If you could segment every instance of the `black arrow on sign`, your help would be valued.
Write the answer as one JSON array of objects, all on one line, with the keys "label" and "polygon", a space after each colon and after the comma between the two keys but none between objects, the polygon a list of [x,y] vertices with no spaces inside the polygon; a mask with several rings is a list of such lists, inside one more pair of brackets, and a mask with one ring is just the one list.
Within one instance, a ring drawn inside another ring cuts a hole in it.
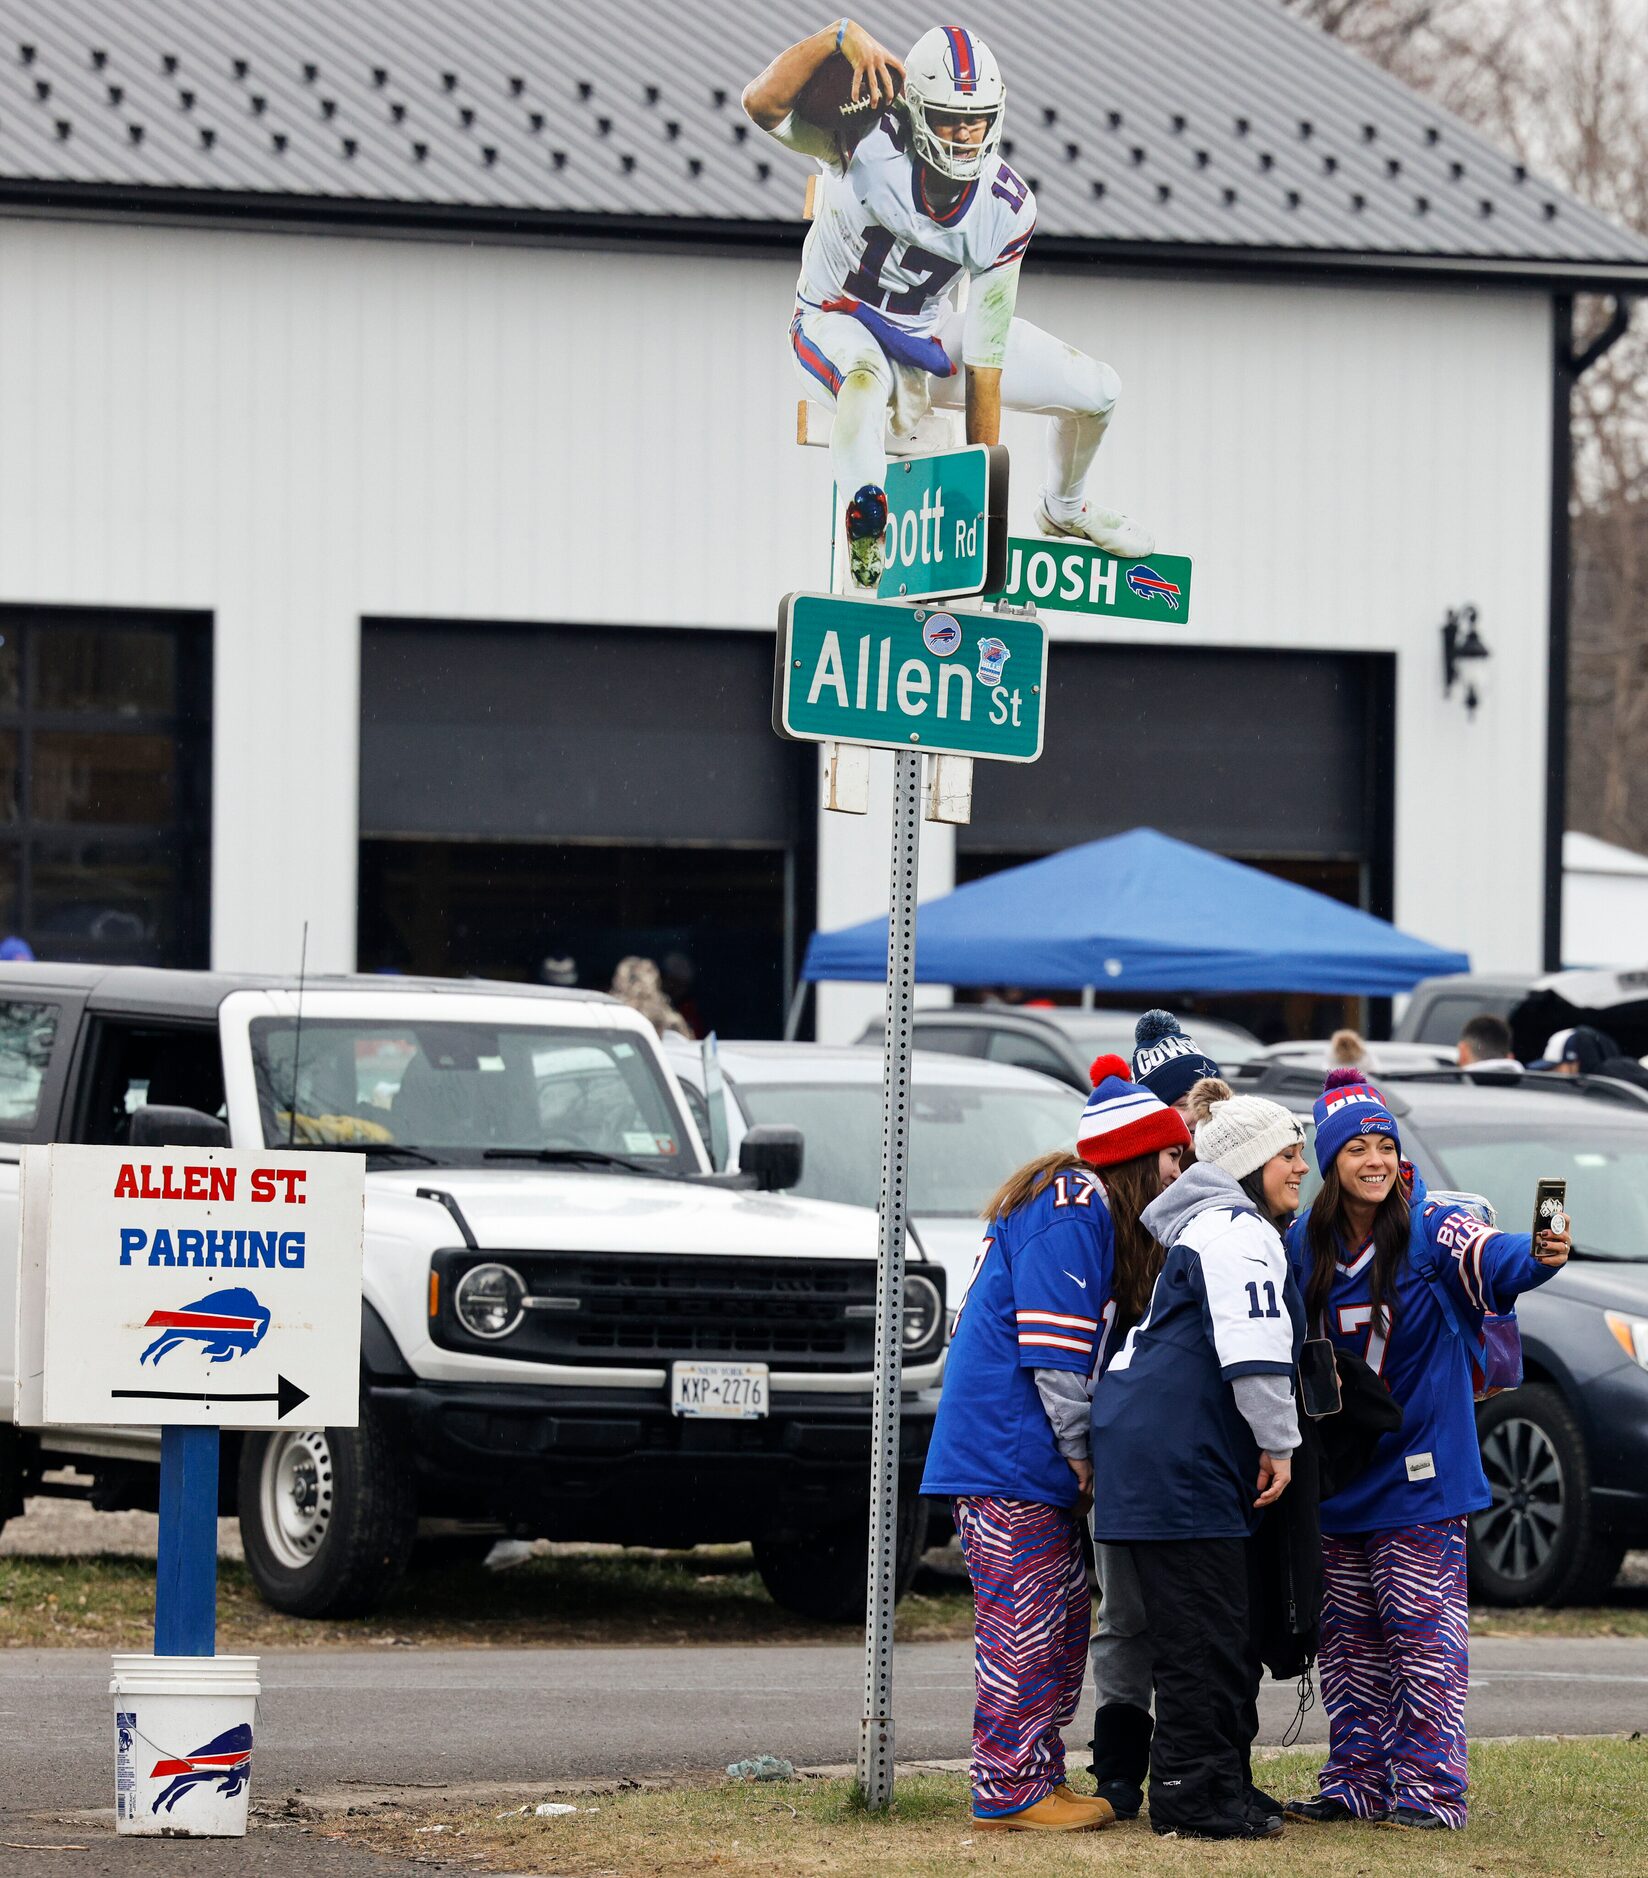
[{"label": "black arrow on sign", "polygon": [[188,1392],[135,1389],[114,1389],[110,1391],[111,1397],[118,1398],[165,1401],[191,1401],[223,1403],[242,1402],[277,1402],[277,1419],[284,1419],[287,1414],[309,1398],[309,1393],[282,1376],[277,1377],[277,1391],[261,1393],[226,1393],[215,1391]]}]

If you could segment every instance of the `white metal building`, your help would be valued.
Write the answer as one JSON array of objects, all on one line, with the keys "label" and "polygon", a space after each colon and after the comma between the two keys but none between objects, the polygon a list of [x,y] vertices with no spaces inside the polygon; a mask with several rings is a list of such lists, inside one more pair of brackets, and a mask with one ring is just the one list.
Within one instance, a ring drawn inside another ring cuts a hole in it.
[{"label": "white metal building", "polygon": [[[715,0],[665,24],[637,0],[565,8],[553,40],[528,0],[481,0],[461,13],[378,0],[264,10],[200,0],[0,0],[0,758],[13,766],[12,828],[0,830],[4,920],[46,952],[291,967],[307,920],[310,969],[412,967],[530,975],[544,953],[687,952],[705,1017],[729,1031],[775,1030],[805,933],[885,908],[885,821],[819,815],[813,750],[777,742],[768,721],[772,619],[782,592],[825,583],[828,460],[792,442],[797,380],[785,345],[805,167],[742,126],[737,91],[778,45],[819,23],[794,0],[738,11]],[[1012,156],[1042,205],[1020,311],[1118,367],[1124,398],[1099,460],[1100,489],[1196,562],[1190,629],[1056,617],[1045,760],[979,774],[972,825],[926,840],[929,886],[1140,822],[1329,886],[1494,970],[1558,962],[1566,621],[1566,422],[1571,294],[1648,284],[1648,246],[1531,179],[1460,126],[1259,0],[1110,0],[1103,58],[1088,17],[981,0],[969,13],[1007,69]],[[1489,653],[1443,695],[1442,621],[1469,604]],[[1028,532],[1041,438],[1013,419],[1014,532]],[[927,22],[914,0],[886,0],[874,25],[900,44]],[[820,1035],[855,1030],[863,992],[825,991]]]}]

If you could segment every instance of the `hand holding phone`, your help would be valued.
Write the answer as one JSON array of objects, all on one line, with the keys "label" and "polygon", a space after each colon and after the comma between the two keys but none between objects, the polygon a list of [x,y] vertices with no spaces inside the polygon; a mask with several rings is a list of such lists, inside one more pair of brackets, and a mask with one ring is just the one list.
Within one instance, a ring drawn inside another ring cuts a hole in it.
[{"label": "hand holding phone", "polygon": [[1543,1177],[1537,1182],[1532,1232],[1534,1256],[1543,1263],[1558,1265],[1566,1262],[1570,1249],[1569,1222],[1566,1210],[1566,1179],[1554,1177]]}]

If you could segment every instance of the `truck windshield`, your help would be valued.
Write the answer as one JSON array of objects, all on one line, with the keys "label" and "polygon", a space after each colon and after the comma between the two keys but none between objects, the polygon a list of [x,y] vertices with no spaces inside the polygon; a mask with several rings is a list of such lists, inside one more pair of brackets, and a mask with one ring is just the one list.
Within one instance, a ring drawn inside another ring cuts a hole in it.
[{"label": "truck windshield", "polygon": [[[911,1215],[975,1215],[1009,1173],[1035,1156],[1073,1144],[1083,1104],[1081,1097],[1049,1083],[1045,1090],[922,1083],[918,1074],[912,1094],[908,1205]],[[739,1084],[739,1100],[752,1123],[789,1123],[802,1128],[806,1143],[803,1176],[795,1191],[802,1196],[875,1207],[879,1200],[882,1118],[881,1083],[865,1083]]]},{"label": "truck windshield", "polygon": [[451,1163],[480,1162],[489,1150],[581,1150],[667,1171],[697,1171],[676,1105],[649,1051],[623,1030],[486,1025],[454,1021],[401,1022],[307,1017],[299,1034],[295,1020],[259,1017],[250,1028],[263,1138],[269,1146],[412,1149]]}]

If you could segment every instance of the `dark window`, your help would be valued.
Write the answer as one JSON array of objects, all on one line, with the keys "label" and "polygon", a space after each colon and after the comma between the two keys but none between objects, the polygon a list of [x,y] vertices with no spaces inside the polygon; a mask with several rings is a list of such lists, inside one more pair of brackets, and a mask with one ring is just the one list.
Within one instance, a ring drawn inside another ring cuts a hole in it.
[{"label": "dark window", "polygon": [[1068,1083],[1073,1081],[1073,1072],[1070,1066],[1055,1049],[1037,1039],[1010,1032],[998,1032],[991,1036],[987,1053],[990,1060],[1036,1071]]},{"label": "dark window", "polygon": [[916,1046],[920,1049],[967,1057],[982,1057],[985,1053],[988,1033],[980,1029],[946,1024],[922,1025],[918,1019],[915,1029]]},{"label": "dark window", "polygon": [[94,1144],[124,1144],[129,1138],[130,1117],[135,1110],[149,1104],[189,1108],[214,1117],[224,1114],[225,1096],[220,1043],[215,1028],[105,1022],[98,1024],[90,1049],[90,1074],[73,1139]]},{"label": "dark window", "polygon": [[53,608],[0,607],[0,935],[20,935],[42,959],[202,967],[208,960],[211,621],[200,616]]}]

